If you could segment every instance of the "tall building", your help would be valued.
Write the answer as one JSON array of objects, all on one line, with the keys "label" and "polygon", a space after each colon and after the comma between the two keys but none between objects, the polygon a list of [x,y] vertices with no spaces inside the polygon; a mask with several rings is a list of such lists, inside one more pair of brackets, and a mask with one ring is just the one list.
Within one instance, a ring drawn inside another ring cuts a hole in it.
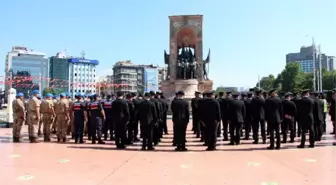
[{"label": "tall building", "polygon": [[159,89],[161,85],[161,82],[165,81],[167,78],[167,68],[165,67],[161,67],[163,68],[158,68],[158,79]]},{"label": "tall building", "polygon": [[328,56],[322,53],[320,55],[315,47],[315,52],[314,52],[314,48],[313,46],[309,46],[307,47],[301,47],[299,53],[290,53],[286,55],[286,64],[294,62],[299,62],[304,73],[310,73],[314,71],[314,55],[315,53],[315,68],[318,70],[320,67],[319,63],[321,60],[321,68],[326,70],[328,71],[336,69],[332,66],[334,65],[330,64],[330,60]]},{"label": "tall building", "polygon": [[56,88],[58,92],[69,92],[69,65],[67,56],[61,53],[57,53],[56,56],[53,56],[49,58],[49,67],[50,87],[55,88]]},{"label": "tall building", "polygon": [[14,46],[11,51],[7,54],[6,58],[5,69],[5,79],[11,83],[6,83],[5,87],[6,93],[11,87],[14,88],[19,92],[22,92],[26,98],[30,96],[33,90],[37,89],[41,91],[49,85],[49,70],[48,59],[46,58],[44,53],[34,51],[25,47],[18,46]]},{"label": "tall building", "polygon": [[91,60],[83,58],[68,58],[69,66],[69,82],[68,86],[69,88],[69,92],[74,94],[77,93],[96,93],[96,67],[99,63],[99,61],[97,60]]},{"label": "tall building", "polygon": [[134,65],[131,61],[120,61],[116,63],[113,67],[114,87],[114,92],[121,91],[125,92],[142,93],[146,91],[159,91],[159,67],[154,65]]},{"label": "tall building", "polygon": [[336,64],[336,57],[332,56],[328,56],[328,60],[327,58],[328,62],[328,66],[330,71],[335,70]]}]

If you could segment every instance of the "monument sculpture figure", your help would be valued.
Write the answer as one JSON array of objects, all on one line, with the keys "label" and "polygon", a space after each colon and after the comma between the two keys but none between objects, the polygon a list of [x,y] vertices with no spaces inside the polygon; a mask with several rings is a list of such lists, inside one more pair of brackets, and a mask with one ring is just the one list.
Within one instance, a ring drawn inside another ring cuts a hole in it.
[{"label": "monument sculpture figure", "polygon": [[181,15],[177,16],[169,16],[170,24],[170,44],[169,53],[164,50],[164,60],[167,65],[167,80],[161,83],[161,91],[168,97],[172,98],[177,90],[184,90],[186,98],[192,98],[194,95],[194,91],[204,91],[212,89],[213,82],[208,78],[210,58],[210,49],[206,59],[203,61],[203,28],[202,30],[203,19],[203,15]]}]

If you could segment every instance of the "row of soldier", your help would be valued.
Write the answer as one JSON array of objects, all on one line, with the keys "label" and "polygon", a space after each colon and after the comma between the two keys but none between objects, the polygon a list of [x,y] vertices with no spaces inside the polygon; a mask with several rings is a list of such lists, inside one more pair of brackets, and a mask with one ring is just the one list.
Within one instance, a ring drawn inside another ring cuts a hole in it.
[{"label": "row of soldier", "polygon": [[[296,125],[298,125],[297,137],[301,137],[301,143],[297,148],[305,148],[306,134],[309,131],[309,147],[314,147],[316,141],[320,141],[324,132],[326,131],[326,118],[328,106],[325,95],[315,92],[309,93],[309,90],[302,90],[301,97],[297,94],[287,93],[282,97],[278,97],[275,88],[267,93],[257,89],[254,94],[251,92],[241,94],[228,92],[224,98],[224,93],[219,93],[219,97],[215,99],[214,91],[203,93],[202,99],[199,92],[194,93],[196,97],[192,99],[193,130],[196,137],[200,137],[205,146],[208,146],[208,150],[215,150],[216,142],[221,133],[223,127],[223,140],[226,141],[230,140],[230,145],[239,145],[243,129],[245,132],[245,139],[249,140],[251,129],[254,144],[259,144],[259,127],[261,131],[262,144],[266,144],[267,135],[270,135],[270,145],[267,149],[280,149],[281,144],[281,132],[283,137],[282,143],[287,143],[288,131],[290,131],[290,142],[294,142],[296,135]],[[335,90],[333,90],[333,97],[330,102],[329,114],[335,130]],[[275,145],[275,137],[277,141]]]},{"label": "row of soldier", "polygon": [[[168,134],[167,123],[167,116],[168,106],[162,94],[152,92],[146,93],[144,97],[133,94],[127,94],[125,97],[122,92],[118,92],[116,96],[109,94],[105,100],[101,100],[98,95],[94,95],[86,97],[79,94],[75,95],[76,101],[71,101],[69,94],[61,93],[58,100],[51,94],[46,94],[45,100],[42,100],[38,90],[34,90],[32,98],[25,103],[24,102],[22,93],[18,93],[16,100],[13,101],[13,115],[14,119],[13,128],[13,142],[21,142],[21,128],[25,121],[28,126],[29,138],[30,142],[34,143],[39,141],[38,139],[41,132],[41,126],[43,123],[43,133],[45,142],[49,142],[52,129],[56,133],[58,142],[67,142],[66,135],[70,134],[76,143],[84,143],[83,135],[87,134],[88,138],[93,144],[97,142],[104,145],[103,139],[115,140],[117,148],[124,148],[128,145],[141,140],[138,138],[139,130],[139,121],[141,124],[141,136],[146,147],[143,148],[151,150],[154,149],[153,145],[157,145],[164,134]],[[149,100],[155,107],[154,112],[150,113],[144,112],[146,105]],[[147,121],[149,126],[145,126]],[[150,117],[147,115],[154,114]]]},{"label": "row of soldier", "polygon": [[[167,134],[167,117],[168,105],[161,93],[147,92],[144,97],[127,94],[125,100],[123,93],[118,92],[117,97],[109,96],[102,102],[96,94],[87,98],[80,95],[76,96],[76,101],[72,102],[66,94],[62,93],[59,100],[52,100],[52,95],[47,93],[46,100],[39,102],[39,91],[33,91],[34,97],[24,106],[22,93],[18,93],[17,100],[13,101],[14,114],[13,137],[14,142],[19,142],[22,124],[25,120],[29,126],[29,138],[31,142],[37,142],[39,126],[42,118],[43,126],[44,141],[50,141],[50,128],[56,128],[58,141],[66,142],[66,135],[70,130],[76,143],[84,143],[83,137],[85,128],[89,140],[103,144],[102,135],[106,141],[110,134],[110,140],[116,140],[117,148],[123,148],[135,141],[139,141],[138,135],[139,121],[143,140],[143,149],[154,149],[153,145],[160,143],[163,133]],[[196,98],[192,99],[193,130],[197,137],[201,137],[208,150],[215,150],[217,138],[220,134],[222,124],[224,140],[228,140],[228,129],[230,134],[230,145],[240,144],[240,138],[243,127],[245,131],[245,139],[249,139],[250,132],[252,127],[254,143],[259,144],[259,125],[261,129],[262,141],[266,144],[266,122],[268,123],[267,132],[270,136],[271,144],[270,149],[274,149],[274,130],[277,138],[276,148],[280,148],[280,122],[283,135],[283,142],[287,142],[287,131],[291,130],[290,141],[294,142],[295,132],[295,122],[299,123],[298,134],[310,130],[310,147],[314,147],[315,140],[320,140],[322,135],[321,126],[324,122],[320,116],[320,109],[314,107],[312,121],[306,118],[307,110],[300,109],[295,96],[293,101],[289,101],[292,95],[288,92],[282,101],[276,97],[274,90],[270,91],[270,95],[268,99],[262,91],[256,90],[254,98],[252,93],[242,94],[240,101],[239,94],[231,94],[229,91],[224,99],[224,93],[219,93],[220,97],[216,101],[213,91],[203,93],[203,98],[199,97],[201,93],[196,92]],[[177,146],[176,150],[186,150],[185,143],[186,128],[189,121],[189,111],[188,104],[183,98],[184,94],[181,90],[176,96],[171,105],[173,115],[174,131],[173,145]],[[335,118],[334,110],[331,104],[330,113],[333,123]],[[302,134],[302,142],[300,146],[304,148],[305,134]],[[308,91],[303,91],[303,99],[307,98]],[[309,99],[317,106],[316,100]],[[315,129],[307,125],[315,125]],[[316,139],[312,139],[317,132]]]}]

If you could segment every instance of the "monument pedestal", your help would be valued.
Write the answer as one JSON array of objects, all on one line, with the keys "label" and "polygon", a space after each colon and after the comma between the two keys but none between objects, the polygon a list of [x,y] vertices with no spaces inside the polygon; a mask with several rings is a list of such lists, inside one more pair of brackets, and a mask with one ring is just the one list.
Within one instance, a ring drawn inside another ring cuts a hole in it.
[{"label": "monument pedestal", "polygon": [[185,95],[185,98],[193,98],[194,96],[194,92],[197,91],[198,91],[198,83],[197,79],[189,79],[185,80],[176,80],[174,81],[170,80],[162,82],[161,87],[161,91],[167,99],[171,100],[175,97],[175,93],[178,91],[184,91]]}]

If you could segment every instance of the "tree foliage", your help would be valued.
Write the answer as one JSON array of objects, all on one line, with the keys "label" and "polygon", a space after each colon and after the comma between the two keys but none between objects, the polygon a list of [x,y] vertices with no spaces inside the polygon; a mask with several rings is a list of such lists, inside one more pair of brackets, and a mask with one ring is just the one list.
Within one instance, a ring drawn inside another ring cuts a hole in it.
[{"label": "tree foliage", "polygon": [[61,88],[56,88],[48,87],[44,89],[42,93],[43,97],[44,96],[48,93],[50,93],[54,95],[57,95],[63,92],[64,92],[65,89]]},{"label": "tree foliage", "polygon": [[[276,78],[271,74],[268,76],[260,78],[262,79],[256,84],[260,83],[260,87],[265,90],[269,90],[275,87],[279,91],[292,92],[299,91],[303,89],[313,89],[313,73],[304,73],[301,69],[300,64],[296,63],[288,63],[282,73],[278,74]],[[330,71],[322,70],[322,80],[323,90],[330,90],[336,87],[336,70]],[[318,89],[317,86],[317,80],[316,83],[316,89]]]}]

